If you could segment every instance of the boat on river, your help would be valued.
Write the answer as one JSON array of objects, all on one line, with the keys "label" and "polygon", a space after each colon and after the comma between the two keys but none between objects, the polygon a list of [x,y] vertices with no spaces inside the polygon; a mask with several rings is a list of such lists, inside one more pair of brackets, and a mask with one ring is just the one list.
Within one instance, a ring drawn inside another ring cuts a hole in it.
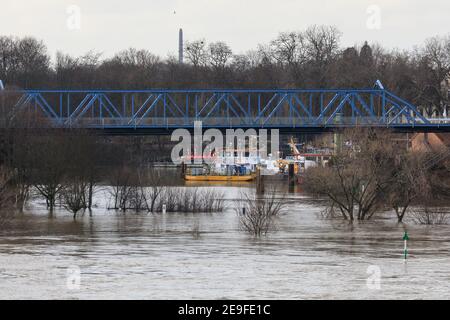
[{"label": "boat on river", "polygon": [[204,165],[201,167],[188,167],[184,176],[185,181],[213,181],[236,182],[246,182],[254,180],[256,176],[255,172],[249,168],[243,165],[223,165],[211,166]]},{"label": "boat on river", "polygon": [[246,182],[254,180],[257,176],[254,174],[240,175],[220,175],[212,174],[198,175],[194,175],[186,174],[184,177],[186,181],[214,181],[235,182]]}]

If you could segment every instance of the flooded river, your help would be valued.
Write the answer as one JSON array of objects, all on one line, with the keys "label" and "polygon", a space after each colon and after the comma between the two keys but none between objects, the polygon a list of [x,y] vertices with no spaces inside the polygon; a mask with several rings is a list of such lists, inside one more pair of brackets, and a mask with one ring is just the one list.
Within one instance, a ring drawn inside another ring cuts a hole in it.
[{"label": "flooded river", "polygon": [[[418,226],[413,224],[397,225],[395,220],[386,217],[367,223],[351,226],[343,222],[321,220],[317,214],[322,210],[320,201],[311,200],[297,193],[289,195],[288,211],[276,219],[277,231],[259,239],[255,239],[239,230],[238,218],[231,208],[222,213],[208,214],[126,214],[105,210],[101,192],[97,196],[97,206],[92,217],[86,214],[74,221],[68,212],[58,211],[50,219],[42,203],[33,203],[24,214],[7,222],[0,231],[0,299],[53,299],[57,298],[70,299],[278,299],[413,299],[450,298],[450,226]],[[410,258],[406,264],[402,258],[403,243],[402,237],[406,227],[410,235]],[[229,206],[239,193],[238,187],[219,187],[225,192]]]}]

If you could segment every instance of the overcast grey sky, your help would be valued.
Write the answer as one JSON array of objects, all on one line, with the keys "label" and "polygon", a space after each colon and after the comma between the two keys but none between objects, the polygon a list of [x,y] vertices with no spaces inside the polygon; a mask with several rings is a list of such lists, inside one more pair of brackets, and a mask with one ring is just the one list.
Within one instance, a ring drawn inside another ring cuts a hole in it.
[{"label": "overcast grey sky", "polygon": [[[414,45],[421,44],[425,38],[436,35],[444,35],[450,33],[450,1],[445,0],[246,0],[70,0],[0,0],[0,34],[21,36],[30,35],[44,40],[53,55],[57,50],[72,54],[82,54],[91,49],[102,53],[107,57],[118,51],[129,47],[144,48],[162,56],[177,52],[178,32],[179,26],[184,29],[186,39],[190,40],[204,38],[210,41],[222,40],[227,42],[237,54],[254,48],[260,43],[266,43],[275,37],[279,31],[301,30],[312,24],[328,24],[337,26],[343,33],[342,43],[346,46],[360,43],[365,40],[378,42],[389,48],[411,49]],[[80,9],[81,25],[77,24],[77,14],[70,5],[75,5]]]}]

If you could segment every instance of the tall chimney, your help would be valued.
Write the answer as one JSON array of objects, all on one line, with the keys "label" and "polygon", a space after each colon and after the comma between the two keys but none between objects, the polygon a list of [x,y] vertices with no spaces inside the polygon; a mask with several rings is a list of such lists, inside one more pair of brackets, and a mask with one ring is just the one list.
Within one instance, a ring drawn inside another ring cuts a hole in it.
[{"label": "tall chimney", "polygon": [[180,27],[179,34],[179,63],[182,64],[183,64],[184,57],[183,56],[184,51],[183,44],[183,31]]}]

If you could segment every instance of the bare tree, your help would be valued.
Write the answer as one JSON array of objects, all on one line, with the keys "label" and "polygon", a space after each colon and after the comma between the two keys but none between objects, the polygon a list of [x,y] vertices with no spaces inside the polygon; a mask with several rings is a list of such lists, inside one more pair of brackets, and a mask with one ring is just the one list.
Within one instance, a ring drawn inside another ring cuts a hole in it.
[{"label": "bare tree", "polygon": [[437,207],[431,207],[424,205],[426,206],[422,206],[414,208],[412,214],[412,219],[416,224],[427,225],[445,225],[449,223],[450,213],[449,208]]},{"label": "bare tree", "polygon": [[283,212],[286,205],[285,196],[279,196],[276,189],[274,188],[266,193],[265,197],[260,197],[254,193],[250,194],[245,192],[241,194],[241,198],[237,201],[235,210],[239,217],[240,228],[245,231],[252,234],[257,237],[259,237],[266,234],[274,229],[274,218]]},{"label": "bare tree", "polygon": [[144,178],[142,173],[144,170],[139,170],[140,174],[139,175],[139,179],[143,185],[150,185],[147,187],[141,187],[141,191],[144,196],[145,200],[147,204],[147,208],[149,212],[154,213],[156,209],[157,201],[160,198],[161,194],[164,190],[163,181],[163,177],[161,172],[153,168],[145,170],[145,171]]},{"label": "bare tree", "polygon": [[231,49],[226,43],[222,42],[214,42],[216,43],[211,43],[209,46],[209,59],[210,63],[215,70],[220,72],[224,71],[227,64],[230,60],[232,56],[232,51]]},{"label": "bare tree", "polygon": [[14,202],[14,193],[11,187],[14,178],[14,174],[9,168],[2,166],[0,166],[0,211],[5,208],[10,208]]},{"label": "bare tree", "polygon": [[13,214],[13,209],[12,211],[14,200],[14,190],[12,190],[12,186],[13,172],[7,168],[0,165],[0,230],[5,226],[8,221],[12,218]]},{"label": "bare tree", "polygon": [[334,156],[328,167],[324,168],[310,168],[305,178],[305,186],[307,190],[315,194],[327,196],[333,206],[339,210],[343,218],[351,221],[370,219],[384,205],[385,195],[394,173],[393,170],[395,145],[392,141],[392,137],[388,132],[356,129],[349,130],[343,134],[346,146]]},{"label": "bare tree", "polygon": [[133,184],[130,189],[128,200],[126,203],[126,209],[131,209],[135,211],[137,213],[148,208],[146,196],[142,186],[138,183],[137,184]]},{"label": "bare tree", "polygon": [[158,198],[157,204],[155,207],[155,211],[162,212],[162,206],[165,205],[167,212],[202,213],[207,213],[222,212],[225,207],[223,198],[225,198],[223,194],[214,190],[201,190],[196,188],[165,187]]},{"label": "bare tree", "polygon": [[16,39],[11,37],[1,36],[0,39],[0,79],[3,79],[5,81],[12,81],[16,80],[15,77],[15,72],[17,72],[18,64],[18,59],[16,55]]},{"label": "bare tree", "polygon": [[187,41],[185,45],[185,51],[188,61],[190,61],[194,67],[195,68],[206,65],[208,57],[208,55],[206,47],[206,42],[203,38],[202,40],[198,40],[190,42],[191,41]]},{"label": "bare tree", "polygon": [[113,169],[112,169],[108,177],[108,181],[111,186],[110,194],[113,199],[112,209],[115,209],[127,210],[129,201],[133,190],[132,179],[132,173],[130,169],[124,165]]},{"label": "bare tree", "polygon": [[279,34],[277,38],[270,43],[270,50],[275,60],[280,66],[288,69],[292,76],[293,83],[300,83],[303,79],[302,72],[302,68],[304,68],[304,64],[308,61],[307,51],[308,47],[307,47],[304,34],[300,32],[285,32]]},{"label": "bare tree", "polygon": [[410,206],[416,201],[420,201],[424,196],[430,192],[430,187],[427,178],[428,171],[424,164],[424,158],[422,155],[415,153],[410,153],[399,157],[394,166],[394,174],[388,187],[386,193],[388,202],[395,212],[399,223],[403,222],[403,220]]},{"label": "bare tree", "polygon": [[122,51],[115,55],[115,59],[119,60],[122,63],[126,65],[135,66],[144,69],[148,70],[150,68],[155,68],[160,62],[160,58],[157,56],[146,50],[138,50],[134,48],[129,48],[128,50]]},{"label": "bare tree", "polygon": [[56,132],[47,132],[33,138],[31,145],[31,153],[33,156],[33,166],[31,180],[34,187],[42,197],[46,200],[47,207],[52,213],[55,206],[56,200],[58,196],[65,186],[68,169],[69,167],[68,150],[70,146],[69,132],[63,130]]},{"label": "bare tree", "polygon": [[[428,100],[432,99],[433,94],[436,96],[437,100],[434,106],[438,109],[441,115],[443,114],[443,110],[446,109],[449,104],[448,88],[443,88],[442,85],[450,76],[450,35],[446,37],[436,37],[426,40],[425,46],[422,53],[423,61],[430,69],[432,73],[428,73],[430,77],[424,90],[425,100],[427,93],[431,95]],[[428,110],[428,114],[431,115],[430,110]]]},{"label": "bare tree", "polygon": [[85,180],[81,179],[73,180],[61,191],[61,193],[63,200],[63,207],[67,210],[73,213],[73,218],[76,219],[76,216],[79,211],[86,208],[86,196],[88,191],[89,185]]},{"label": "bare tree", "polygon": [[100,60],[101,54],[91,51],[79,57],[74,57],[58,52],[56,56],[55,74],[56,82],[61,86],[69,86],[75,88],[91,87],[96,85],[97,79],[98,69],[100,66]]},{"label": "bare tree", "polygon": [[336,56],[338,52],[340,43],[341,33],[336,27],[330,26],[319,26],[315,25],[308,28],[304,33],[305,42],[307,54],[311,60],[320,65],[323,65],[333,60]]},{"label": "bare tree", "polygon": [[30,37],[19,38],[11,37],[0,37],[0,78],[6,81],[25,88],[35,86],[41,83],[48,81],[50,74],[50,58],[47,52],[47,49],[43,42]]},{"label": "bare tree", "polygon": [[332,63],[336,58],[339,51],[339,48],[341,33],[338,29],[332,26],[317,26],[315,25],[308,28],[304,33],[304,38],[306,49],[306,53],[310,66],[308,70],[308,75],[315,86],[322,87],[326,85],[329,80],[326,78],[330,67]]},{"label": "bare tree", "polygon": [[31,176],[32,178],[32,166],[33,156],[30,152],[30,141],[29,136],[31,132],[24,133],[25,129],[16,134],[14,138],[12,154],[11,165],[14,169],[15,200],[15,206],[19,211],[23,211],[26,202],[29,196],[32,185]]},{"label": "bare tree", "polygon": [[67,176],[68,182],[73,181],[87,186],[84,208],[91,209],[93,204],[93,197],[96,185],[100,177],[100,172],[99,163],[102,151],[101,145],[97,136],[86,130],[77,129],[68,136],[68,143],[70,146],[67,151],[67,163],[68,169]]}]

